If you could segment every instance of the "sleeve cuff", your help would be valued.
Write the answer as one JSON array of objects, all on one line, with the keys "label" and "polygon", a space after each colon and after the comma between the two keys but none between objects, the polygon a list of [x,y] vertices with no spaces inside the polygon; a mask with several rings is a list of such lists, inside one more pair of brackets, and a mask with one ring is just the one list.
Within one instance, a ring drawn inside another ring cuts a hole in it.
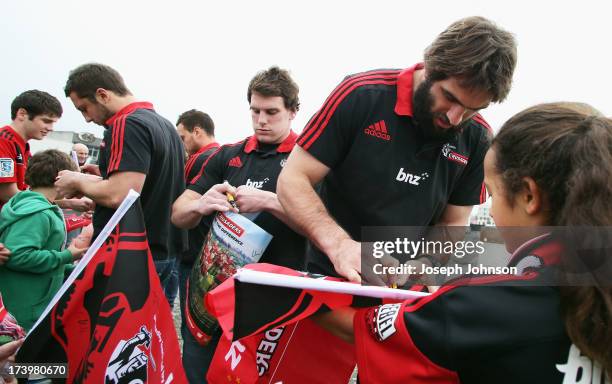
[{"label": "sleeve cuff", "polygon": [[64,250],[60,252],[60,257],[64,264],[67,264],[72,263],[73,259],[71,252],[67,249]]}]

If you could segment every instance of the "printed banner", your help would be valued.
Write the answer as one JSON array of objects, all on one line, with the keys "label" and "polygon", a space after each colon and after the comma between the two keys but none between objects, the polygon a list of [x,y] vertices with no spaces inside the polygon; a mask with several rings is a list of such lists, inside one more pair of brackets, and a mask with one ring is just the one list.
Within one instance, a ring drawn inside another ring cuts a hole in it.
[{"label": "printed banner", "polygon": [[211,290],[229,278],[241,267],[245,265],[258,262],[272,238],[270,234],[242,215],[230,212],[218,212],[213,221],[208,235],[198,258],[194,264],[188,283],[187,291],[188,295],[185,309],[188,328],[200,344],[205,345],[210,341],[212,335],[219,326],[217,321],[207,310],[204,303],[204,296]]}]

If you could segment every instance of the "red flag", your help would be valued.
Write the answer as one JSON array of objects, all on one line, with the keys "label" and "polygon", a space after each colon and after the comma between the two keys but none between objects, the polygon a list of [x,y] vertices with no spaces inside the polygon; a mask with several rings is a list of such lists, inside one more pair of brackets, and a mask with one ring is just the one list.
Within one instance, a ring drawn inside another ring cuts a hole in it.
[{"label": "red flag", "polygon": [[342,340],[320,327],[308,318],[286,326],[277,328],[238,340],[233,342],[225,337],[221,338],[207,375],[207,381],[211,383],[288,383],[330,384],[339,383],[346,384],[355,368],[356,359],[353,345]]},{"label": "red flag", "polygon": [[131,382],[154,383],[187,383],[181,363],[179,346],[170,309],[160,285],[147,243],[143,217],[139,203],[134,203],[90,262],[43,320],[31,333],[17,355],[17,361],[25,363],[68,363],[68,383],[126,383]]},{"label": "red flag", "polygon": [[[235,340],[301,320],[321,311],[351,306],[356,307],[367,307],[383,304],[383,300],[374,298],[356,296],[349,294],[271,286],[240,282],[232,277],[207,294],[205,298],[208,311],[215,316],[224,332],[230,339]],[[285,267],[263,263],[246,265],[244,268],[265,272],[295,276],[299,276],[338,281],[347,281],[339,278],[308,274]],[[384,300],[384,303],[398,301]]]},{"label": "red flag", "polygon": [[85,227],[91,223],[91,219],[86,217],[83,215],[79,215],[75,213],[71,213],[73,214],[66,215],[65,218],[66,231],[69,232]]},{"label": "red flag", "polygon": [[[316,324],[308,317],[321,311],[350,306],[370,306],[383,303],[380,299],[358,297],[348,294],[280,287],[246,283],[230,278],[206,295],[206,304],[209,312],[217,318],[224,332],[208,372],[207,378],[209,382],[258,383],[347,383],[356,365],[354,346],[333,335]],[[288,268],[262,263],[248,265],[244,268],[294,276],[304,276],[305,274]],[[312,275],[306,276],[339,281],[343,279]]]}]

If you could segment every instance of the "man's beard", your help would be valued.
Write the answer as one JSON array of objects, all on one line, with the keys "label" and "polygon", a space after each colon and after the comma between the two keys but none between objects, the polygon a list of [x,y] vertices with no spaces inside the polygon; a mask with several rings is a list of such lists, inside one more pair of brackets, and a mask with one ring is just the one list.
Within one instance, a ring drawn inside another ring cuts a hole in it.
[{"label": "man's beard", "polygon": [[94,123],[103,127],[107,126],[106,125],[106,121],[107,121],[112,117],[114,116],[114,113],[109,110],[106,106],[96,101],[97,106],[99,109],[100,115],[102,116],[100,120],[101,121],[94,121]]},{"label": "man's beard", "polygon": [[445,129],[439,127],[434,123],[434,119],[438,117],[448,122],[446,114],[438,114],[434,115],[431,111],[434,101],[431,93],[432,81],[426,77],[417,88],[413,96],[413,117],[417,124],[425,139],[435,141],[449,141],[454,138],[456,134],[462,130],[463,124]]},{"label": "man's beard", "polygon": [[115,114],[106,107],[104,106],[102,106],[103,110],[104,118],[103,118],[104,120],[102,124],[103,125],[105,125],[108,120],[115,115]]}]

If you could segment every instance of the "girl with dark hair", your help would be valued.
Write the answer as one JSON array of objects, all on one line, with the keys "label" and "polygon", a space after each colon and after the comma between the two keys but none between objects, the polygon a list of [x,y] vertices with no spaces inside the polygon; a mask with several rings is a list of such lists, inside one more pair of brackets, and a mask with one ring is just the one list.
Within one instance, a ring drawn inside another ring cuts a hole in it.
[{"label": "girl with dark hair", "polygon": [[574,228],[612,227],[612,122],[587,105],[574,103],[554,103],[535,106],[517,114],[503,125],[485,158],[485,182],[492,197],[491,215],[499,228],[522,227],[530,231],[516,231],[505,243],[512,255],[510,265],[521,267],[517,275],[471,277],[468,284],[444,285],[432,295],[410,301],[357,310],[347,309],[324,314],[319,320],[333,333],[355,342],[360,383],[609,383],[612,376],[612,293],[610,275],[591,284],[561,284],[550,284],[550,276],[558,276],[558,272],[575,263],[576,253],[566,251],[575,246],[567,237],[560,238],[550,231],[551,227],[564,228],[567,234]]}]

